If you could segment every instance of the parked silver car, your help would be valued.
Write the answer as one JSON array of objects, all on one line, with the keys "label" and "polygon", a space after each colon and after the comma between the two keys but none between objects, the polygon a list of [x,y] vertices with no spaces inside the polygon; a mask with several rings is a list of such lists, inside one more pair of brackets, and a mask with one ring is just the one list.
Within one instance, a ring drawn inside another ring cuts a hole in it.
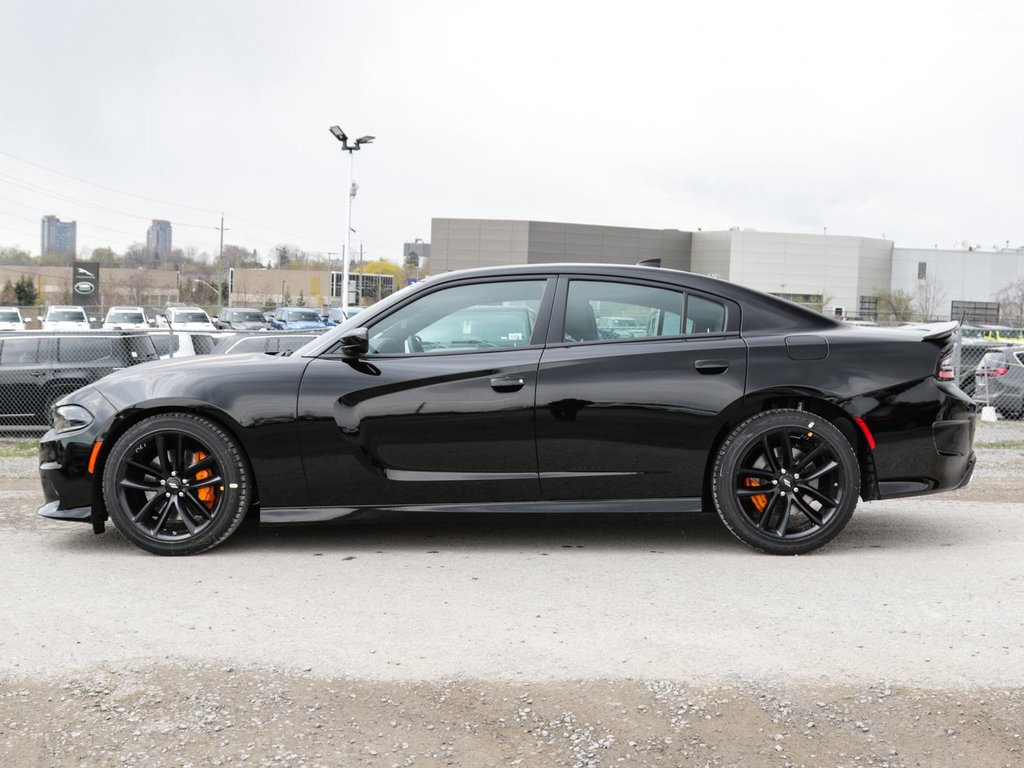
[{"label": "parked silver car", "polygon": [[975,399],[983,404],[995,407],[998,413],[1007,418],[1021,418],[1024,414],[1024,345],[986,352],[975,370]]}]

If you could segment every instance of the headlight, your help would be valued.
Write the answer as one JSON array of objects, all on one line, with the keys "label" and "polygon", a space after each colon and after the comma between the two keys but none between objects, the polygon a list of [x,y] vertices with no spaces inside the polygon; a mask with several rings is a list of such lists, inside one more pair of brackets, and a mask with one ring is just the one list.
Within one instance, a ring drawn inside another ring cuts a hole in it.
[{"label": "headlight", "polygon": [[92,423],[94,419],[93,415],[89,411],[83,407],[78,405],[59,405],[54,410],[54,417],[53,424],[55,432],[60,433],[74,431],[86,427]]}]

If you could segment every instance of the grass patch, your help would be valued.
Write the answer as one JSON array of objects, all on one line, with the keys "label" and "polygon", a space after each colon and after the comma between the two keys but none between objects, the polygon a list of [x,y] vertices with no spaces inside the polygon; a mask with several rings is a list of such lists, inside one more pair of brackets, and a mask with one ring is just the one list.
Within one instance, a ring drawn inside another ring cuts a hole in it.
[{"label": "grass patch", "polygon": [[26,439],[5,439],[0,441],[0,458],[33,458],[38,455],[39,445],[38,440]]},{"label": "grass patch", "polygon": [[1004,440],[1000,441],[976,441],[975,447],[987,449],[1024,449],[1024,440]]}]

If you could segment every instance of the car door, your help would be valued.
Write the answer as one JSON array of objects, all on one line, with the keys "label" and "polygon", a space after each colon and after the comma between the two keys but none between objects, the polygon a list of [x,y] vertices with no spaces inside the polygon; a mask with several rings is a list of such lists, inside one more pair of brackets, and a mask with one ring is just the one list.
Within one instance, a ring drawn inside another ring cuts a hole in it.
[{"label": "car door", "polygon": [[[311,503],[316,506],[348,506],[533,501],[539,498],[534,423],[536,378],[549,311],[543,300],[553,292],[554,280],[534,277],[521,279],[469,280],[422,292],[372,322],[368,329],[369,349],[360,359],[345,358],[338,351],[322,355],[308,365],[300,386],[298,407],[302,453]],[[522,328],[524,316],[533,327]]]},{"label": "car door", "polygon": [[[739,307],[731,301],[670,286],[625,280],[565,278],[560,285],[547,348],[542,356],[537,383],[537,437],[542,496],[546,500],[700,497],[707,452],[721,424],[722,412],[743,397],[746,372],[746,347],[739,335]],[[620,334],[601,317],[629,317],[638,321]]]}]

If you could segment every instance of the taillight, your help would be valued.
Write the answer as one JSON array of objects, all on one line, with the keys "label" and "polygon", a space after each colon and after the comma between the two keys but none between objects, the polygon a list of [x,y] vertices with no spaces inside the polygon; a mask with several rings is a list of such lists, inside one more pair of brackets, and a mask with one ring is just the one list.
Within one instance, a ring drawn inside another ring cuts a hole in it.
[{"label": "taillight", "polygon": [[998,367],[994,368],[988,368],[984,369],[985,376],[993,377],[1006,375],[1010,369],[1007,367]]},{"label": "taillight", "polygon": [[953,361],[954,355],[953,351],[949,351],[940,358],[936,375],[938,379],[951,381],[956,379]]}]

